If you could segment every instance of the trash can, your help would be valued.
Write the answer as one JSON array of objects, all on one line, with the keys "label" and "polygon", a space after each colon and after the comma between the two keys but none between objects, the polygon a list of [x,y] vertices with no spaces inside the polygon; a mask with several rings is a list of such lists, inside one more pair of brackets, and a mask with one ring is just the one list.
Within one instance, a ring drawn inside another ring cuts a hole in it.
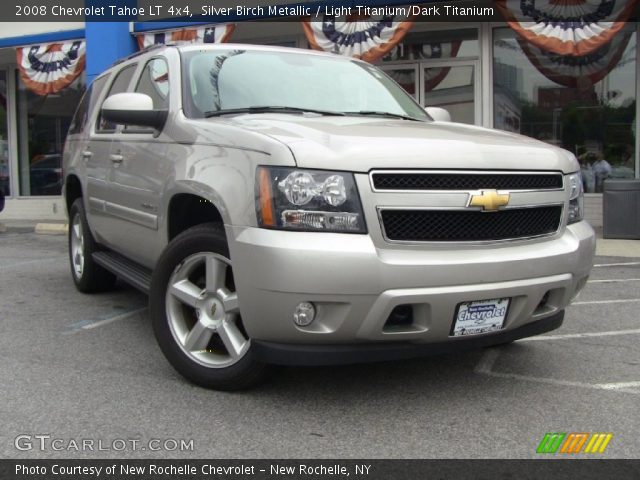
[{"label": "trash can", "polygon": [[604,181],[603,198],[603,238],[628,239],[640,239],[640,179],[608,179]]}]

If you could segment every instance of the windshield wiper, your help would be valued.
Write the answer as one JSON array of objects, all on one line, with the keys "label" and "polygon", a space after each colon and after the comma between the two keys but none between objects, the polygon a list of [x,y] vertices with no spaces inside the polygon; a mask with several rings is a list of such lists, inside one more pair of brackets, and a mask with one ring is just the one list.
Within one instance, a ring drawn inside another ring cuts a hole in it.
[{"label": "windshield wiper", "polygon": [[414,121],[422,121],[418,119],[410,116],[388,112],[382,111],[364,110],[360,110],[362,111],[344,112],[345,115],[351,115],[374,116],[379,116],[384,117],[397,118]]},{"label": "windshield wiper", "polygon": [[268,113],[272,112],[281,113],[315,113],[323,115],[336,116],[344,116],[345,114],[341,112],[328,111],[313,109],[296,107],[278,106],[257,106],[253,107],[239,108],[209,111],[204,114],[205,118],[220,116],[228,114],[232,114],[249,113],[253,114],[258,113]]}]

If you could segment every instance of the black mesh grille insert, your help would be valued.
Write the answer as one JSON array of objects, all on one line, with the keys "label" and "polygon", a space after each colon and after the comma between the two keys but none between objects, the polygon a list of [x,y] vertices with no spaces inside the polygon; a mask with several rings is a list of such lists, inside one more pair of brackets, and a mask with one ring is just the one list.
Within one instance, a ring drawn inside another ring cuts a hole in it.
[{"label": "black mesh grille insert", "polygon": [[483,241],[509,239],[547,234],[555,232],[560,224],[562,212],[562,206],[543,207],[505,210],[494,212],[468,211],[412,210],[381,210],[381,216],[386,236],[389,240],[408,241]]},{"label": "black mesh grille insert", "polygon": [[447,173],[373,173],[373,179],[374,187],[378,190],[477,190],[481,189],[514,190],[558,189],[563,187],[563,178],[561,174],[501,174],[487,173],[479,174],[471,173],[467,174]]}]

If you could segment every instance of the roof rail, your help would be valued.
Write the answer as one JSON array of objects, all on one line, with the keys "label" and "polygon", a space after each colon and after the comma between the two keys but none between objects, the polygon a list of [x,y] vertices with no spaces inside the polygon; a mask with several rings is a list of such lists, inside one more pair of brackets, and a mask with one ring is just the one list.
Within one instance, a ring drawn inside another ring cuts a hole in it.
[{"label": "roof rail", "polygon": [[172,42],[162,44],[154,44],[147,47],[143,49],[133,53],[125,57],[119,59],[114,62],[111,66],[112,67],[128,60],[139,56],[154,50],[166,47],[172,46],[176,46],[176,43]]}]

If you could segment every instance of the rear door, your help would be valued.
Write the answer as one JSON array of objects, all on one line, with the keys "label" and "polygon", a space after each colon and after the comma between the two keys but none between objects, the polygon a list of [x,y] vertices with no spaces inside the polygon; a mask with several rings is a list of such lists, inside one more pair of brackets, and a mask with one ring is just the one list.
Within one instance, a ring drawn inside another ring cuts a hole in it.
[{"label": "rear door", "polygon": [[[121,127],[105,120],[101,117],[99,109],[96,109],[94,126],[91,130],[88,147],[84,151],[85,159],[87,166],[87,198],[90,223],[94,234],[102,244],[111,246],[116,238],[114,229],[118,227],[109,207],[109,202],[113,199],[113,195],[110,191],[110,177],[113,163],[110,154],[111,144],[117,131]],[[102,97],[100,105],[111,95],[127,91],[135,74],[137,63],[133,63],[124,66],[114,75],[107,94]]]},{"label": "rear door", "polygon": [[83,189],[85,204],[85,210],[89,212],[88,198],[96,195],[96,188],[99,188],[99,180],[101,176],[104,182],[104,173],[101,174],[96,159],[92,154],[92,148],[90,142],[90,133],[95,115],[96,105],[100,98],[109,79],[109,73],[94,80],[88,87],[72,119],[66,140],[64,152],[64,165],[67,170],[66,174],[76,174],[80,179],[84,179]]}]

